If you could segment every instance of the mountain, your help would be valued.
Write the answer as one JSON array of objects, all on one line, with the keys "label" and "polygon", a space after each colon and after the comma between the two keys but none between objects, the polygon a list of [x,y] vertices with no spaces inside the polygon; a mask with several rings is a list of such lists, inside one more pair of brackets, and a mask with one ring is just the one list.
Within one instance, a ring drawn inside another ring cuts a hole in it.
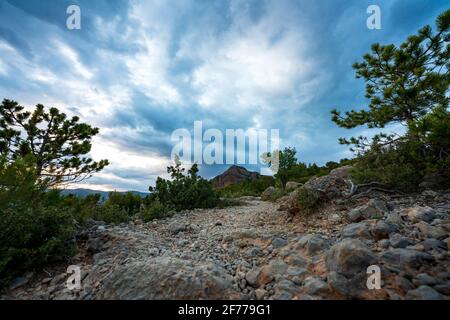
[{"label": "mountain", "polygon": [[216,188],[221,188],[225,187],[229,185],[235,184],[245,180],[257,180],[261,175],[257,172],[248,171],[246,168],[234,165],[229,167],[226,171],[212,179],[213,185]]},{"label": "mountain", "polygon": [[[103,191],[88,189],[79,188],[77,189],[67,189],[61,190],[61,194],[63,195],[67,195],[72,194],[81,197],[85,197],[89,195],[96,194],[100,194],[102,198],[108,199],[110,191]],[[148,194],[146,193],[145,193],[137,191],[129,191],[143,198]],[[117,192],[120,193],[127,193],[125,192]]]}]

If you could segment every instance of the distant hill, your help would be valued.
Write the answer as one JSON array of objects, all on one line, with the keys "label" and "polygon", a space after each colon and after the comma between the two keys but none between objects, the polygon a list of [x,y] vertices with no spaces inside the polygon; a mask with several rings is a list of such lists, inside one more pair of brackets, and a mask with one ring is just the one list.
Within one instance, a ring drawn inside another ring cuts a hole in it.
[{"label": "distant hill", "polygon": [[222,188],[230,185],[235,184],[245,180],[254,180],[258,179],[261,175],[257,172],[249,171],[246,168],[234,165],[229,167],[226,171],[212,179],[213,185],[216,188]]},{"label": "distant hill", "polygon": [[[103,191],[88,189],[79,188],[77,189],[66,189],[61,191],[62,196],[63,195],[67,195],[72,194],[81,197],[85,197],[89,195],[96,194],[100,194],[102,198],[103,198],[107,199],[109,195],[109,191]],[[137,191],[129,191],[141,197],[144,197],[148,195],[148,193],[145,193]],[[127,193],[125,192],[117,192],[120,193]]]}]

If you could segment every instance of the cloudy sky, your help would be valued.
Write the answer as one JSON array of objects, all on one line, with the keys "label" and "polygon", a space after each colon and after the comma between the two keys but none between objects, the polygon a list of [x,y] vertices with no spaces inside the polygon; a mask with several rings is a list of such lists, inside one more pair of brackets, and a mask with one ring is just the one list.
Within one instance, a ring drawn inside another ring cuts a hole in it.
[{"label": "cloudy sky", "polygon": [[[362,57],[374,42],[398,44],[425,24],[432,24],[437,15],[448,7],[448,1],[434,0],[345,1],[327,0],[270,1],[182,0],[175,1],[71,0],[0,0],[0,99],[10,98],[29,108],[39,103],[60,108],[70,115],[79,115],[83,120],[100,128],[100,134],[95,138],[91,155],[96,160],[108,158],[112,165],[85,183],[87,187],[106,190],[147,190],[158,175],[164,175],[172,147],[171,134],[177,127],[192,130],[194,121],[201,120],[205,129],[280,129],[281,146],[296,146],[301,161],[323,164],[327,161],[351,156],[347,149],[337,143],[338,137],[370,132],[365,127],[350,131],[337,128],[330,120],[330,108],[344,110],[365,107],[364,81],[355,79],[351,65]],[[66,8],[75,3],[81,8],[81,30],[69,30],[66,26]],[[370,30],[366,27],[367,7],[373,3],[381,8],[381,30]],[[200,174],[209,178],[223,171],[226,166],[201,166]]]}]

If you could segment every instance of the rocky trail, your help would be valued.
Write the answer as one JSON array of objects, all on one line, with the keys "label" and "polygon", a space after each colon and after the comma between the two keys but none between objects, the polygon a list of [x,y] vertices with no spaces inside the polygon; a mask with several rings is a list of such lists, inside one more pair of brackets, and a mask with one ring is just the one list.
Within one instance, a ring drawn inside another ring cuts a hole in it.
[{"label": "rocky trail", "polygon": [[[3,295],[4,299],[270,299],[450,299],[450,192],[439,193],[427,191],[413,197],[392,197],[380,194],[360,199],[357,203],[336,200],[312,215],[293,215],[283,208],[282,198],[278,203],[262,201],[258,198],[241,198],[242,205],[220,209],[198,210],[180,213],[168,218],[147,223],[137,221],[117,226],[94,223],[79,236],[80,253],[65,264],[16,279]],[[81,290],[69,290],[66,285],[68,265],[78,265],[81,269]],[[381,271],[381,289],[367,289],[367,268],[372,265],[378,266]]]}]

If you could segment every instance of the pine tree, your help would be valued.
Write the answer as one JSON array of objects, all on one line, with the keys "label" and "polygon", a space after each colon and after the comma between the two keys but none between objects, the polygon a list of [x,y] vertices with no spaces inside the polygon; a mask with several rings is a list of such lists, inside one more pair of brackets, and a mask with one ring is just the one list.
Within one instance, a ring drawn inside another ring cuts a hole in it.
[{"label": "pine tree", "polygon": [[39,186],[43,188],[50,188],[61,184],[79,182],[91,176],[91,174],[99,171],[109,164],[106,159],[96,162],[85,155],[91,151],[91,138],[100,132],[98,128],[94,128],[85,123],[80,123],[78,116],[70,119],[56,108],[52,108],[47,112],[42,104],[38,104],[33,112],[24,111],[24,107],[13,101],[6,99],[0,104],[0,156],[11,163],[21,158],[32,159],[35,172]]}]

